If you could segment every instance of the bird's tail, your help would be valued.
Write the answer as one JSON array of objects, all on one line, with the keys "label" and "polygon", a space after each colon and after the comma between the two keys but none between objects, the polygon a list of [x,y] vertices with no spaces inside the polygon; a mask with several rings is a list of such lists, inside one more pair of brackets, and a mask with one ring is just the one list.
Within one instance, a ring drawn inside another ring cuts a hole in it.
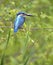
[{"label": "bird's tail", "polygon": [[18,31],[14,29],[14,32],[16,32]]},{"label": "bird's tail", "polygon": [[18,30],[18,28],[14,27],[14,32],[17,32]]}]

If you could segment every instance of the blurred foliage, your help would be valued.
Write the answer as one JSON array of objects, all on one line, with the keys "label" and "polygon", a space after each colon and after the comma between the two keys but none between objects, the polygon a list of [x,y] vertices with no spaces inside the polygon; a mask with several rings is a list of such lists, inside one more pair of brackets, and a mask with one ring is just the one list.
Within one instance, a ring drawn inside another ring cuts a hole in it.
[{"label": "blurred foliage", "polygon": [[[1,62],[1,58],[5,48],[6,43],[9,30],[11,30],[10,37],[9,41],[8,46],[5,52],[5,60],[4,65],[53,65],[53,0],[0,0],[0,60]],[[6,26],[13,26],[14,24],[14,22],[16,15],[19,11],[22,11],[33,14],[35,16],[33,17],[26,17],[26,21],[23,27],[24,27],[24,30],[20,30],[15,34],[13,30],[14,29]],[[4,27],[1,27],[2,26]]]}]

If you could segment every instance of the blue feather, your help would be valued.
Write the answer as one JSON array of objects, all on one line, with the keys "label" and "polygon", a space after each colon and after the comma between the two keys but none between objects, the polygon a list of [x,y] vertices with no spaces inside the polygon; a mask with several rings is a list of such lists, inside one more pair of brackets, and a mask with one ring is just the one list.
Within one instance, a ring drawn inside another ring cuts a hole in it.
[{"label": "blue feather", "polygon": [[25,20],[25,17],[19,15],[19,16],[16,17],[14,24],[14,32],[17,32],[20,27],[22,27],[23,24]]}]

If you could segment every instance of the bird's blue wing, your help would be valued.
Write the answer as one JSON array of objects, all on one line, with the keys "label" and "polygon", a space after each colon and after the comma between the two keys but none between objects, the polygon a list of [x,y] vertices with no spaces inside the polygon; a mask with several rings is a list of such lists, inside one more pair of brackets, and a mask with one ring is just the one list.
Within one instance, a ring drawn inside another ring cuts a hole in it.
[{"label": "bird's blue wing", "polygon": [[17,16],[14,23],[14,32],[17,32],[20,26],[21,27],[22,26],[25,20],[25,18],[21,16],[19,17]]}]

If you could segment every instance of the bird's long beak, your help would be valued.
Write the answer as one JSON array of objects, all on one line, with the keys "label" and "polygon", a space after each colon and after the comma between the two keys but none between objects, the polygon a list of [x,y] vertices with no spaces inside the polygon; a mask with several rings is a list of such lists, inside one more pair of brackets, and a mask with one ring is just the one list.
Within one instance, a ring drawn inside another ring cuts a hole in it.
[{"label": "bird's long beak", "polygon": [[34,16],[31,14],[24,14],[27,16]]}]

